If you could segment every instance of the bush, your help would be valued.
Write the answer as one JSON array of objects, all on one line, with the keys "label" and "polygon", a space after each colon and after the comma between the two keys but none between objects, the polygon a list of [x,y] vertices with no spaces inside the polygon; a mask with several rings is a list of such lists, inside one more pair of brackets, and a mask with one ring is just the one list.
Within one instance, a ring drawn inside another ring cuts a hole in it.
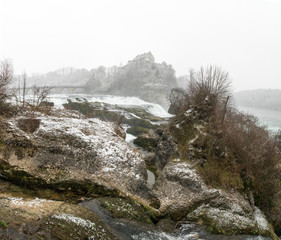
[{"label": "bush", "polygon": [[127,118],[126,123],[132,127],[139,127],[152,129],[157,127],[159,127],[152,124],[147,120],[134,118],[132,119],[128,119]]},{"label": "bush", "polygon": [[142,137],[144,136],[139,136],[132,142],[135,144],[141,147],[145,150],[151,152],[155,150],[156,144],[156,140],[152,138]]},{"label": "bush", "polygon": [[141,127],[135,126],[137,127],[132,127],[128,128],[126,132],[129,134],[131,134],[135,136],[138,136],[142,134],[147,133],[150,131],[148,130],[150,129]]},{"label": "bush", "polygon": [[185,104],[181,104],[181,106],[176,114],[177,115],[182,113],[191,108],[193,108],[198,114],[201,119],[207,119],[218,113],[223,115],[223,112],[228,102],[231,95],[231,82],[228,73],[223,71],[219,66],[212,66],[202,67],[196,72],[190,71],[189,83],[188,84],[187,95]]},{"label": "bush", "polygon": [[[235,188],[248,193],[252,192],[255,200],[255,204],[265,212],[273,208],[280,188],[280,182],[281,176],[280,171],[281,153],[281,136],[280,134],[275,137],[271,136],[265,127],[259,126],[258,120],[253,116],[241,113],[232,108],[228,104],[228,99],[231,95],[230,88],[230,81],[228,75],[219,68],[215,66],[211,66],[190,74],[189,93],[189,98],[184,111],[179,113],[174,120],[174,128],[170,127],[178,135],[177,139],[183,149],[182,153],[191,158],[192,157],[200,163],[199,171],[208,183],[217,187],[230,188]],[[196,131],[196,124],[201,126],[203,130]],[[190,141],[191,137],[195,139],[191,144]]]},{"label": "bush", "polygon": [[7,99],[10,97],[8,93],[8,86],[11,82],[13,78],[13,69],[11,64],[7,61],[1,61],[0,64],[0,115],[7,115],[11,114],[12,111],[11,106],[8,102],[7,104]]},{"label": "bush", "polygon": [[18,121],[18,127],[22,130],[28,133],[32,133],[36,131],[39,128],[41,120],[40,119],[32,118],[20,118]]},{"label": "bush", "polygon": [[[280,181],[280,170],[279,166],[281,158],[280,150],[278,148],[278,143],[274,137],[270,136],[266,128],[258,126],[258,122],[256,118],[250,115],[244,114],[234,110],[228,110],[224,123],[221,125],[221,119],[213,119],[209,124],[207,128],[208,135],[212,136],[211,146],[203,147],[204,151],[208,153],[206,158],[207,164],[203,166],[203,172],[208,182],[215,185],[225,185],[223,175],[227,177],[227,181],[236,182],[238,187],[246,191],[252,191],[256,205],[266,212],[268,210],[273,207],[276,198],[279,191]],[[243,187],[239,187],[240,183],[240,178],[243,183]],[[213,171],[212,166],[217,170]]]}]

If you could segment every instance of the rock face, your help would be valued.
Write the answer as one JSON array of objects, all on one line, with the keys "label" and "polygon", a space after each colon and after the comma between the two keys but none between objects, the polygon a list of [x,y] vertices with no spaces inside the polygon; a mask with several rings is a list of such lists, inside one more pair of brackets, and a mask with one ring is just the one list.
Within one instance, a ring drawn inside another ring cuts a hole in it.
[{"label": "rock face", "polygon": [[209,229],[216,232],[229,234],[238,233],[256,233],[269,234],[270,228],[268,223],[264,216],[258,208],[252,208],[248,201],[241,195],[237,192],[234,191],[230,193],[224,191],[211,188],[206,185],[203,180],[191,166],[187,162],[182,162],[178,159],[174,159],[165,166],[155,184],[155,190],[161,203],[160,212],[164,212],[170,216],[173,220],[181,220],[186,219],[196,221],[202,221],[204,224],[209,225]]},{"label": "rock face", "polygon": [[[0,176],[14,182],[34,187],[48,188],[66,192],[70,190],[88,196],[107,196],[124,198],[128,197],[133,200],[146,206],[155,221],[161,218],[168,217],[175,221],[195,221],[200,224],[207,225],[211,232],[227,234],[248,234],[273,236],[270,226],[261,211],[252,204],[246,197],[234,189],[230,190],[215,189],[207,185],[194,167],[194,162],[188,160],[181,150],[179,143],[180,139],[171,134],[172,128],[165,130],[159,129],[147,134],[155,140],[156,146],[154,153],[147,156],[147,164],[157,172],[158,177],[154,186],[148,186],[146,165],[139,152],[131,148],[124,140],[124,131],[113,123],[83,117],[72,111],[54,111],[48,115],[40,113],[33,113],[11,119],[0,120]],[[80,212],[76,215],[70,215],[73,211],[57,211],[65,206],[50,202],[50,208],[54,216],[46,212],[47,220],[51,216],[57,220],[66,222],[75,221],[81,216]],[[196,125],[197,130],[192,138],[183,139],[187,144],[195,141],[199,134],[205,135],[201,127]],[[185,136],[191,123],[185,128],[181,128],[181,124],[175,122],[174,131],[178,131]],[[79,221],[87,225],[91,223],[90,217]],[[13,207],[11,203],[3,200],[4,204]],[[38,200],[31,200],[37,204]],[[28,119],[36,119],[29,122]],[[2,213],[8,215],[7,211]]]},{"label": "rock face", "polygon": [[173,138],[170,134],[169,134],[166,133],[161,135],[158,141],[158,143],[155,150],[155,157],[156,161],[155,162],[155,166],[158,172],[161,172],[168,162],[169,160],[172,156],[176,156],[179,154],[177,149],[177,145]]},{"label": "rock face", "polygon": [[[211,232],[227,234],[260,234],[275,237],[272,233],[272,229],[263,214],[254,204],[248,196],[235,188],[231,188],[217,189],[207,185],[197,170],[197,166],[207,160],[199,157],[203,155],[191,154],[196,146],[190,147],[199,137],[207,135],[202,124],[192,121],[193,115],[191,112],[184,112],[184,118],[176,118],[170,124],[168,128],[159,136],[154,154],[150,154],[146,160],[149,164],[151,168],[155,167],[158,177],[154,186],[153,190],[160,201],[160,206],[159,210],[162,215],[168,216],[177,221],[194,221],[206,225]],[[199,152],[203,153],[203,148],[196,148]]]},{"label": "rock face", "polygon": [[146,171],[145,164],[139,153],[130,148],[120,135],[120,128],[116,133],[116,127],[111,123],[107,123],[97,119],[91,119],[79,118],[74,116],[70,117],[66,112],[64,116],[45,116],[37,114],[36,119],[40,119],[40,125],[37,130],[32,133],[21,130],[17,125],[23,122],[21,117],[1,122],[1,137],[0,174],[4,177],[13,181],[30,185],[45,186],[62,190],[72,189],[70,190],[92,194],[126,195],[149,200],[150,191],[147,189],[146,180]]},{"label": "rock face", "polygon": [[169,99],[171,104],[168,111],[171,114],[176,114],[184,105],[188,97],[188,95],[186,91],[184,89],[180,88],[173,88],[171,91]]},{"label": "rock face", "polygon": [[2,194],[0,194],[0,209],[1,219],[0,238],[3,239],[107,239],[109,240],[118,238],[114,236],[98,217],[85,208],[80,206],[59,201],[55,201],[36,198],[25,199]]}]

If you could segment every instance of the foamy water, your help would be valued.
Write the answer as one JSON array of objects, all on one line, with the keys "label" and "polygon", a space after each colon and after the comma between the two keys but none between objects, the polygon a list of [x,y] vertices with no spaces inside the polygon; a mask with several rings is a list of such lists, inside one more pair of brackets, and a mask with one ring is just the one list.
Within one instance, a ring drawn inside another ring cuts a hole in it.
[{"label": "foamy water", "polygon": [[90,102],[100,102],[126,107],[140,107],[146,109],[147,111],[155,116],[157,116],[165,118],[171,117],[174,115],[169,114],[163,107],[158,104],[156,104],[144,101],[137,97],[126,97],[122,96],[104,95],[98,95],[76,94],[75,95],[69,94],[69,95],[63,94],[56,94],[48,96],[48,100],[51,102],[54,102],[56,108],[63,108],[63,103],[67,103],[67,99],[69,99],[73,101],[78,101],[78,99],[85,99]]},{"label": "foamy water", "polygon": [[102,102],[114,105],[123,106],[136,106],[145,108],[148,111],[155,116],[164,117],[172,117],[172,115],[168,113],[158,104],[150,103],[143,100],[137,97],[131,97],[117,96],[107,95],[105,96],[95,96],[91,98],[91,102]]}]

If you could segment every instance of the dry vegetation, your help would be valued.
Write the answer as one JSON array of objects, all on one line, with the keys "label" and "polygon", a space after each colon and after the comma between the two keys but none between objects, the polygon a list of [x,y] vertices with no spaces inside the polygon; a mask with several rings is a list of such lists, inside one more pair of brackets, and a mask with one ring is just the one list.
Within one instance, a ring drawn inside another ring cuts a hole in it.
[{"label": "dry vegetation", "polygon": [[6,60],[0,62],[0,115],[5,116],[10,115],[12,111],[12,109],[9,103],[7,103],[7,101],[10,96],[8,92],[8,87],[11,82],[13,78],[13,69],[11,63],[10,63]]},{"label": "dry vegetation", "polygon": [[[224,73],[219,67],[211,66],[206,68],[202,68],[197,72],[192,72],[188,89],[189,97],[185,106],[175,119],[175,123],[181,123],[182,129],[173,128],[174,134],[181,145],[182,154],[189,160],[197,160],[198,165],[198,169],[205,179],[208,184],[215,186],[229,189],[234,188],[249,195],[249,198],[254,198],[255,204],[265,212],[269,212],[275,205],[280,187],[280,169],[281,153],[280,155],[281,139],[280,134],[275,137],[270,135],[266,128],[259,126],[258,120],[253,116],[240,113],[229,104],[229,99],[231,95],[230,88],[230,81],[227,73]],[[199,125],[203,126],[201,133],[195,129],[194,125]],[[191,148],[195,153],[190,154]],[[195,138],[195,140],[190,143],[190,140]],[[185,114],[187,110],[190,114]]]}]

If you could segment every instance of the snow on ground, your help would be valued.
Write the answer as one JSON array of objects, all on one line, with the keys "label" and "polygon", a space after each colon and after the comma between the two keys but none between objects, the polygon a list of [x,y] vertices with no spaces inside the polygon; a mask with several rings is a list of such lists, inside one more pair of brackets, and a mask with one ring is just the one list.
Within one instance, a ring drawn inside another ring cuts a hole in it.
[{"label": "snow on ground", "polygon": [[150,231],[146,232],[143,232],[139,234],[134,235],[130,236],[135,240],[152,240],[156,239],[175,240],[192,240],[196,239],[200,240],[198,233],[194,232],[188,234],[176,236],[176,235],[172,233],[168,233],[156,231]]},{"label": "snow on ground", "polygon": [[116,170],[116,165],[122,162],[126,163],[128,162],[132,166],[137,166],[142,161],[139,154],[129,147],[127,143],[116,134],[114,130],[114,125],[111,123],[105,122],[98,119],[79,119],[63,117],[64,118],[46,116],[42,116],[40,126],[38,130],[34,133],[41,135],[41,134],[50,133],[62,134],[71,135],[81,139],[87,143],[88,143],[91,148],[95,150],[100,160],[101,159],[106,159],[102,170],[106,172]]},{"label": "snow on ground", "polygon": [[61,220],[63,220],[67,222],[73,223],[81,227],[86,228],[94,229],[96,228],[96,224],[91,222],[92,221],[81,219],[83,218],[76,217],[72,215],[68,214],[61,214],[59,215],[54,215],[51,217]]},{"label": "snow on ground", "polygon": [[268,221],[267,221],[265,216],[264,215],[261,211],[261,210],[256,207],[255,208],[254,215],[256,222],[258,226],[258,227],[264,231],[269,231],[270,229]]},{"label": "snow on ground", "polygon": [[18,206],[22,206],[22,205],[26,206],[31,207],[41,206],[43,203],[50,202],[55,202],[55,201],[43,199],[36,198],[31,200],[29,200],[21,198],[10,197],[6,196],[4,199],[9,201],[11,205]]}]

